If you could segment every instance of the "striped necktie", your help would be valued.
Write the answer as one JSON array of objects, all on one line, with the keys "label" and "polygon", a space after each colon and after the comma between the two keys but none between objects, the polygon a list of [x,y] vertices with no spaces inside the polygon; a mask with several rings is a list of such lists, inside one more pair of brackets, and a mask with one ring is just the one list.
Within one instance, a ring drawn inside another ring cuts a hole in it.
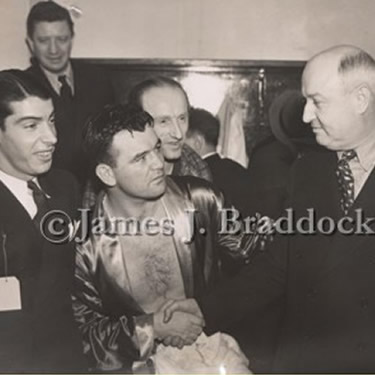
[{"label": "striped necktie", "polygon": [[340,202],[341,208],[345,215],[347,215],[350,207],[354,204],[354,178],[348,162],[357,156],[356,152],[353,150],[344,151],[338,162],[336,172],[337,177],[341,196]]}]

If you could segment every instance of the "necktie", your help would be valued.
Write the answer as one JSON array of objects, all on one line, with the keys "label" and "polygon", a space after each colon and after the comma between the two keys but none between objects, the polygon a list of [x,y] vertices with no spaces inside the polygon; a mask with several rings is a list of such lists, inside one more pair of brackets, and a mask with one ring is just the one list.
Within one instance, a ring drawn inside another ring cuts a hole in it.
[{"label": "necktie", "polygon": [[71,88],[68,83],[65,75],[60,75],[58,78],[58,79],[61,84],[60,92],[60,96],[64,101],[68,102],[72,101],[73,97]]},{"label": "necktie", "polygon": [[36,183],[31,180],[30,179],[27,183],[28,188],[31,190],[33,195],[34,201],[37,207],[37,213],[34,218],[33,220],[34,222],[37,226],[39,229],[39,225],[42,218],[48,211],[49,210],[49,206],[48,199],[46,195],[39,187]]},{"label": "necktie", "polygon": [[356,157],[356,152],[353,150],[350,150],[343,152],[342,156],[338,162],[336,173],[338,180],[341,197],[340,202],[342,211],[347,215],[349,208],[353,205],[354,201],[354,178],[351,170],[349,165],[349,161]]}]

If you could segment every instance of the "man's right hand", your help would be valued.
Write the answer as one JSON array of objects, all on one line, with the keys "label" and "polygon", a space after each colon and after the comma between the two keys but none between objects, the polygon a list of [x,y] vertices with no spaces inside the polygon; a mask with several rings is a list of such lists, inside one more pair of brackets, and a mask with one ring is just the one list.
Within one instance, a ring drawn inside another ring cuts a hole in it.
[{"label": "man's right hand", "polygon": [[164,323],[168,323],[172,318],[174,313],[178,312],[183,312],[187,313],[192,314],[200,318],[203,322],[204,327],[204,320],[203,315],[195,299],[191,298],[192,299],[178,300],[174,301],[170,301],[163,306],[164,314],[164,320],[163,318]]}]

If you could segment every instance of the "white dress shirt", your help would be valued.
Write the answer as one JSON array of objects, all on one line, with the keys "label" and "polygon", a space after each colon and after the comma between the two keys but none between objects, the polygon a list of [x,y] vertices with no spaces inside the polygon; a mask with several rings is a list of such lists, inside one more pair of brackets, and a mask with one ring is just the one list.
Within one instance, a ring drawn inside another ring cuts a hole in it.
[{"label": "white dress shirt", "polygon": [[42,67],[41,68],[51,85],[55,92],[59,95],[60,95],[60,91],[62,85],[58,78],[59,78],[59,76],[65,75],[67,83],[69,86],[71,90],[73,95],[74,95],[74,82],[73,71],[70,63],[69,63],[65,71],[60,73],[61,74],[55,74],[48,71]]},{"label": "white dress shirt", "polygon": [[[37,212],[37,207],[35,202],[31,190],[27,186],[27,181],[19,179],[4,172],[0,170],[0,180],[12,193],[22,205],[29,214],[31,218],[34,218]],[[36,178],[32,180],[40,186]]]}]

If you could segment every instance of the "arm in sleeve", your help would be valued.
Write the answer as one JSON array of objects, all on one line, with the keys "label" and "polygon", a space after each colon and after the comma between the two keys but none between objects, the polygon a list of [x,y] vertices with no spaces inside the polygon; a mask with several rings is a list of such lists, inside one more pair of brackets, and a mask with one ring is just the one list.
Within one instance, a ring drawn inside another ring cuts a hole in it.
[{"label": "arm in sleeve", "polygon": [[146,314],[138,316],[112,315],[104,309],[103,302],[95,282],[99,278],[95,273],[97,262],[91,240],[77,247],[75,277],[75,294],[73,298],[74,315],[82,335],[84,350],[89,359],[90,369],[106,371],[122,369],[131,370],[133,362],[146,360],[152,352],[154,346],[153,323],[153,314]]},{"label": "arm in sleeve", "polygon": [[[261,241],[259,235],[244,224],[243,220],[234,213],[233,222],[227,227],[223,227],[223,215],[228,215],[223,197],[215,200],[218,207],[217,234],[217,249],[235,258],[248,260],[248,264],[241,267],[232,278],[222,278],[212,291],[198,300],[206,322],[206,332],[210,333],[220,330],[225,330],[245,317],[249,319],[256,319],[257,315],[262,313],[269,305],[282,300],[285,292],[288,247],[289,237],[284,235],[276,235],[272,243],[268,243],[266,248],[262,249]],[[229,210],[229,215],[233,211]]]}]

